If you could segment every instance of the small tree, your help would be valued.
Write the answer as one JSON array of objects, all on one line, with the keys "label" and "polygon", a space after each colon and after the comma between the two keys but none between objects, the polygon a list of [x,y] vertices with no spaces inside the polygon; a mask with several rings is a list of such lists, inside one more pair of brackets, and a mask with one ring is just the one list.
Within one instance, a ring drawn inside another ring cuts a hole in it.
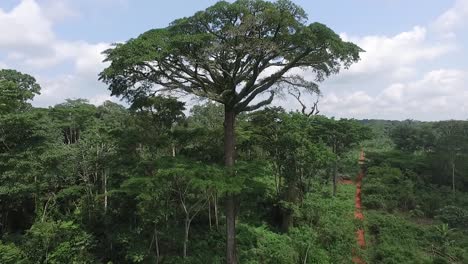
[{"label": "small tree", "polygon": [[[347,67],[358,60],[361,49],[353,43],[345,42],[335,33],[323,24],[317,23],[307,24],[307,16],[304,10],[288,0],[280,0],[273,2],[258,0],[239,0],[233,3],[221,1],[203,11],[198,12],[193,16],[176,20],[167,27],[150,30],[135,38],[106,51],[106,60],[112,64],[100,74],[100,79],[109,85],[112,95],[122,96],[130,101],[163,92],[177,91],[216,101],[224,105],[225,112],[224,123],[224,141],[225,167],[232,168],[235,162],[235,136],[234,131],[236,115],[244,111],[251,111],[271,103],[278,89],[286,88],[292,86],[307,90],[316,90],[317,84],[291,72],[296,69],[308,69],[315,73],[315,81],[320,81],[332,74],[338,73],[342,66]],[[226,257],[227,263],[237,263],[235,235],[236,201],[234,194],[229,194],[226,200],[227,240]],[[269,91],[269,97],[260,96]]]},{"label": "small tree", "polygon": [[337,184],[338,162],[340,158],[344,153],[364,140],[369,139],[371,135],[371,131],[370,128],[362,125],[356,121],[351,119],[342,119],[338,120],[317,116],[312,119],[313,126],[312,133],[316,138],[321,140],[330,147],[335,156],[333,168],[333,195],[336,195],[337,189]]}]

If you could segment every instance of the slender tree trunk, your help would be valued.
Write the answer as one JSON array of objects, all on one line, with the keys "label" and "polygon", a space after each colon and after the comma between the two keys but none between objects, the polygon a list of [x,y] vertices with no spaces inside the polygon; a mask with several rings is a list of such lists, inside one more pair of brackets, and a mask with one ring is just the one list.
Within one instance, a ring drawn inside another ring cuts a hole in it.
[{"label": "slender tree trunk", "polygon": [[[236,230],[235,226],[236,216],[236,199],[234,194],[228,194],[226,198],[225,212],[226,214],[226,263],[231,264],[237,264],[236,239]],[[235,160],[235,121],[236,115],[234,111],[225,107],[224,132],[224,145],[225,165],[228,170],[234,166]],[[235,176],[232,170],[231,178]]]},{"label": "slender tree trunk", "polygon": [[103,173],[104,196],[104,210],[105,214],[107,212],[108,202],[108,198],[107,183],[108,171],[106,168]]},{"label": "slender tree trunk", "polygon": [[8,223],[9,225],[8,220],[9,211],[7,210],[3,211],[6,213],[3,214],[2,212],[2,221],[1,230],[0,234],[2,234],[6,232],[7,231]]},{"label": "slender tree trunk", "polygon": [[185,231],[184,236],[183,253],[183,257],[186,258],[187,256],[187,252],[189,237],[190,221],[191,221],[189,217],[187,216],[185,220]]},{"label": "slender tree trunk", "polygon": [[208,212],[209,224],[209,228],[211,232],[212,229],[212,224],[211,209],[211,198],[212,198],[210,194],[208,197]]},{"label": "slender tree trunk", "polygon": [[306,264],[307,264],[308,257],[308,253],[310,248],[310,243],[307,247],[307,248],[304,259],[303,263]]},{"label": "slender tree trunk", "polygon": [[[97,145],[96,148],[96,156],[94,172],[94,182],[97,186],[98,175],[99,177],[98,173],[99,174],[98,170],[99,166],[98,162],[100,154],[99,147],[99,145]],[[99,190],[100,189],[96,188],[96,195],[98,194]]]},{"label": "slender tree trunk", "polygon": [[160,261],[160,256],[159,241],[156,226],[155,227],[154,232],[155,240],[156,256],[156,264],[158,264]]},{"label": "slender tree trunk", "polygon": [[215,191],[214,198],[214,207],[215,221],[216,229],[218,230],[219,225],[218,216],[218,208],[217,204],[218,198],[217,199],[217,194]]},{"label": "slender tree trunk", "polygon": [[337,172],[338,160],[336,159],[334,163],[333,172],[333,196],[336,196],[337,190]]},{"label": "slender tree trunk", "polygon": [[452,161],[452,190],[455,194],[455,163],[456,162]]},{"label": "slender tree trunk", "polygon": [[52,196],[48,198],[47,202],[46,202],[44,207],[42,216],[41,221],[42,222],[44,222],[47,212],[48,207],[50,202],[52,198]]}]

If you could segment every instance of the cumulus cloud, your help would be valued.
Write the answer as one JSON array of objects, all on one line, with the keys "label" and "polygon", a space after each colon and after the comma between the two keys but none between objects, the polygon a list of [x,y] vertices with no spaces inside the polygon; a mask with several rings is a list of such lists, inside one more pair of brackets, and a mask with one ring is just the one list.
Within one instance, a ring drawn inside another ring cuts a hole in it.
[{"label": "cumulus cloud", "polygon": [[[444,62],[445,68],[439,67],[446,57],[455,53],[460,54],[467,54],[456,38],[440,38],[440,34],[445,37],[466,22],[464,18],[468,17],[468,0],[459,0],[454,2],[454,6],[445,12],[433,23],[429,27],[415,26],[411,30],[391,36],[350,36],[342,34],[344,39],[354,42],[367,51],[362,54],[362,60],[343,73],[326,81],[321,87],[324,94],[320,104],[323,113],[340,117],[372,118],[438,120],[455,118],[460,119],[468,119],[468,69],[464,68],[459,69],[448,66]],[[437,30],[433,30],[434,25],[440,26]]]},{"label": "cumulus cloud", "polygon": [[455,49],[455,45],[449,42],[443,43],[429,43],[426,28],[420,26],[416,26],[410,31],[400,33],[394,36],[373,36],[355,37],[342,34],[343,39],[357,44],[366,51],[361,54],[361,60],[359,63],[352,65],[348,71],[346,71],[344,77],[351,74],[354,75],[368,74],[373,75],[377,73],[385,72],[389,73],[394,77],[406,77],[411,76],[414,72],[415,63],[423,61],[429,61],[437,58]]},{"label": "cumulus cloud", "polygon": [[325,96],[322,101],[322,110],[328,114],[340,117],[347,117],[376,118],[399,119],[440,120],[445,119],[466,119],[468,115],[468,88],[466,84],[468,80],[468,72],[454,69],[440,69],[428,72],[419,80],[414,81],[390,84],[375,95],[371,95],[369,91],[360,90],[352,92],[330,93]]},{"label": "cumulus cloud", "polygon": [[61,102],[67,98],[88,98],[97,103],[103,100],[97,99],[109,94],[104,85],[97,81],[97,74],[106,66],[101,62],[104,58],[101,53],[111,45],[104,43],[89,43],[85,41],[68,41],[60,39],[53,30],[54,23],[68,17],[75,17],[79,15],[72,7],[68,1],[48,0],[41,5],[34,0],[23,0],[10,11],[0,10],[0,55],[4,55],[3,63],[0,63],[0,67],[6,68],[7,65],[36,76],[43,89],[41,95],[36,97],[34,104],[42,106],[52,105]]},{"label": "cumulus cloud", "polygon": [[[65,41],[58,38],[55,34],[52,28],[53,24],[52,18],[47,16],[46,8],[42,8],[35,0],[22,0],[19,5],[9,12],[0,10],[0,31],[5,34],[0,34],[0,51],[6,53],[7,60],[20,63],[29,66],[34,69],[49,68],[57,65],[66,61],[71,61],[79,72],[83,72],[96,71],[103,58],[100,53],[110,45],[103,43],[92,44],[84,41]],[[60,3],[66,2],[49,1],[52,9],[62,10],[69,8]]]},{"label": "cumulus cloud", "polygon": [[98,105],[108,100],[118,102],[118,98],[111,97],[109,92],[103,83],[99,82],[95,76],[91,77],[86,75],[74,74],[65,74],[52,78],[45,76],[37,76],[38,83],[40,83],[42,87],[41,94],[34,99],[34,105],[42,107],[45,107],[57,104],[63,102],[67,99],[75,99],[82,98],[87,99],[92,103]]},{"label": "cumulus cloud", "polygon": [[433,25],[435,29],[444,34],[449,36],[454,35],[454,31],[459,29],[468,25],[467,19],[468,15],[468,0],[457,0],[453,7],[446,11],[437,18]]},{"label": "cumulus cloud", "polygon": [[[467,83],[468,69],[460,69],[447,63],[441,68],[440,61],[455,52],[467,54],[456,38],[445,38],[448,36],[458,34],[460,29],[468,24],[465,20],[468,15],[468,0],[454,0],[454,6],[440,15],[434,22],[427,25],[410,27],[407,31],[392,35],[370,35],[356,36],[343,33],[342,37],[361,46],[366,52],[362,54],[362,60],[347,70],[323,83],[321,87],[323,94],[319,107],[322,113],[339,117],[404,119],[409,118],[427,120],[455,118],[464,119],[468,118],[468,90]],[[42,94],[35,99],[34,104],[40,106],[47,106],[62,102],[67,98],[87,98],[93,103],[98,104],[111,98],[104,84],[97,81],[97,75],[105,66],[101,52],[109,47],[109,43],[91,43],[81,40],[73,41],[61,39],[54,31],[55,24],[66,19],[79,17],[77,5],[89,4],[106,6],[110,0],[101,0],[97,1],[85,0],[79,2],[68,0],[23,0],[11,10],[0,10],[0,68],[10,66],[34,75],[43,87]],[[286,100],[278,103],[289,109],[299,106],[294,100]],[[313,74],[305,72],[306,78],[313,79]],[[119,3],[126,4],[127,0],[120,0]]]},{"label": "cumulus cloud", "polygon": [[0,49],[6,50],[26,52],[31,52],[38,48],[40,49],[46,46],[55,40],[51,22],[44,17],[38,4],[33,0],[22,0],[21,3],[9,12],[6,12],[0,9],[0,33]]}]

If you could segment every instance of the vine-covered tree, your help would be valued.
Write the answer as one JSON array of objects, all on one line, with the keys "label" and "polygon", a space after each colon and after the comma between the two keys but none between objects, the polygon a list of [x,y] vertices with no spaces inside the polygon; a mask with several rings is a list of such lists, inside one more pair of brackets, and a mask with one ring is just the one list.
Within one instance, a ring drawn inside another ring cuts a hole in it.
[{"label": "vine-covered tree", "polygon": [[[150,30],[137,37],[106,51],[106,60],[112,64],[100,74],[100,79],[108,84],[113,95],[121,96],[130,101],[160,93],[177,91],[216,101],[224,105],[224,143],[225,167],[232,168],[235,162],[235,136],[234,131],[236,115],[244,111],[251,111],[271,103],[278,91],[292,86],[305,90],[316,91],[318,82],[357,61],[362,50],[355,44],[343,41],[337,34],[323,24],[317,23],[307,24],[307,15],[303,9],[288,0],[280,0],[273,2],[258,0],[239,0],[232,3],[221,1],[204,11],[198,12],[193,16],[176,20],[166,27]],[[226,263],[237,263],[235,234],[236,202],[235,194],[230,194],[226,199],[227,240],[226,251]],[[305,69],[315,73],[315,80],[307,80],[292,70]],[[264,93],[270,94],[267,98]]]}]

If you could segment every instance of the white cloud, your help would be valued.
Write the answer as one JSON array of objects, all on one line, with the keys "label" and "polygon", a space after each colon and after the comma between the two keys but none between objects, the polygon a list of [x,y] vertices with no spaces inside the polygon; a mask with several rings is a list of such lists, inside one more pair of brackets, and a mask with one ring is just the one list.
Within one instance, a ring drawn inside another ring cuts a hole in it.
[{"label": "white cloud", "polygon": [[100,105],[107,101],[111,101],[113,102],[122,104],[122,102],[121,102],[115,97],[110,96],[109,93],[105,93],[107,94],[100,94],[96,95],[89,99],[89,102],[92,104],[96,105]]},{"label": "white cloud", "polygon": [[438,19],[427,27],[417,26],[408,31],[391,36],[350,36],[342,34],[343,38],[357,44],[366,51],[362,56],[362,60],[337,76],[326,81],[322,86],[324,96],[320,103],[321,113],[342,117],[368,118],[403,119],[409,118],[426,120],[457,119],[468,119],[468,69],[453,64],[448,58],[465,54],[467,52],[457,38],[446,38],[450,35],[455,35],[456,30],[468,24],[468,0],[457,0],[452,8],[443,13]]},{"label": "white cloud", "polygon": [[33,50],[51,43],[55,38],[50,21],[45,19],[38,4],[33,0],[23,0],[21,3],[8,13],[0,9],[0,49],[6,49],[27,51],[31,52]]},{"label": "white cloud", "polygon": [[[110,46],[105,43],[98,43],[94,44],[83,41],[66,41],[61,39],[53,32],[53,24],[63,19],[78,16],[78,12],[73,9],[68,1],[46,0],[41,6],[34,0],[23,0],[15,7],[9,11],[0,10],[0,54],[5,53],[4,63],[0,67],[6,67],[6,64],[19,70],[24,71],[37,77],[42,87],[42,94],[35,99],[34,104],[44,106],[55,104],[60,102],[67,98],[79,98],[83,97],[92,98],[99,94],[108,94],[104,85],[97,81],[97,74],[106,66],[101,62],[104,58],[101,52]],[[40,73],[44,70],[55,72],[44,75]],[[101,101],[96,98],[96,102]]]},{"label": "white cloud", "polygon": [[89,43],[81,41],[73,42],[68,42],[57,40],[57,41],[50,43],[51,54],[48,56],[33,56],[26,58],[26,56],[19,57],[25,65],[38,69],[46,67],[53,67],[66,61],[71,61],[77,73],[82,74],[96,73],[103,69],[105,65],[101,62],[104,60],[103,51],[111,46],[106,43],[89,44]]},{"label": "white cloud", "polygon": [[465,120],[468,116],[468,88],[466,84],[468,80],[468,72],[451,69],[439,69],[427,73],[419,80],[401,83],[395,83],[391,84],[376,95],[372,96],[368,91],[359,90],[354,92],[334,93],[327,94],[321,102],[323,113],[344,117],[375,118],[404,119],[408,118],[426,120],[436,120],[456,118]]},{"label": "white cloud", "polygon": [[444,35],[449,36],[454,35],[454,31],[463,27],[464,26],[468,25],[467,16],[468,18],[468,0],[456,0],[456,1],[453,7],[446,11],[441,15],[437,18],[433,25],[435,29]]},{"label": "white cloud", "polygon": [[35,0],[24,0],[10,12],[0,11],[0,49],[7,54],[7,60],[23,64],[34,69],[41,69],[55,66],[66,61],[72,61],[76,69],[80,73],[87,73],[91,71],[95,72],[103,68],[101,64],[103,57],[100,53],[110,46],[104,43],[92,44],[82,41],[68,41],[60,40],[55,34],[52,29],[54,18],[47,12],[60,12],[61,16],[72,16],[76,13],[63,1],[50,0],[46,2],[45,7],[39,6]]},{"label": "white cloud", "polygon": [[[445,65],[442,70],[439,61],[454,51],[467,54],[457,42],[457,38],[438,38],[437,34],[447,36],[456,32],[465,25],[468,14],[468,0],[457,0],[453,7],[445,12],[433,24],[426,26],[416,26],[405,32],[393,35],[350,36],[342,33],[343,38],[354,42],[367,51],[362,54],[362,60],[349,69],[325,82],[322,88],[324,95],[319,106],[322,113],[342,117],[403,119],[408,118],[431,120],[436,119],[459,118],[466,119],[468,115],[468,78],[468,71]],[[110,46],[106,43],[89,43],[85,41],[70,41],[61,39],[53,30],[54,24],[65,19],[79,17],[76,6],[80,4],[93,5],[97,1],[45,0],[23,0],[10,11],[0,10],[0,52],[1,57],[0,68],[8,66],[18,68],[36,76],[43,89],[42,94],[35,99],[34,104],[40,106],[47,106],[62,102],[66,98],[88,98],[92,103],[99,104],[106,100],[111,99],[105,85],[97,81],[97,75],[105,66],[101,52]],[[296,102],[288,100],[281,105],[297,106]],[[99,0],[99,5],[106,6],[111,0]],[[125,0],[118,2],[125,5]]]},{"label": "white cloud", "polygon": [[54,105],[65,101],[65,99],[75,99],[82,98],[87,99],[92,103],[98,105],[107,100],[117,102],[118,99],[110,96],[110,92],[106,88],[104,84],[98,81],[96,77],[90,77],[86,75],[74,74],[65,74],[67,75],[62,75],[51,78],[44,76],[37,76],[37,82],[42,86],[41,94],[34,99],[34,105],[44,107]]},{"label": "white cloud", "polygon": [[413,64],[423,61],[431,61],[455,49],[455,45],[449,42],[443,43],[429,43],[426,28],[417,26],[412,29],[412,30],[398,34],[394,36],[376,36],[352,37],[342,34],[343,39],[354,42],[366,51],[361,54],[361,61],[350,67],[349,71],[345,72],[344,76],[360,74],[373,74],[381,72],[389,73],[397,78],[405,78],[414,74]]},{"label": "white cloud", "polygon": [[103,69],[105,65],[103,61],[106,57],[101,53],[106,49],[110,48],[110,45],[106,43],[90,44],[86,43],[82,43],[78,46],[77,53],[77,57],[75,65],[76,69],[78,73],[97,76],[97,74]]},{"label": "white cloud", "polygon": [[45,16],[50,20],[54,22],[58,22],[71,18],[76,18],[80,17],[80,14],[77,9],[73,7],[71,3],[67,0],[46,0],[42,8]]}]

